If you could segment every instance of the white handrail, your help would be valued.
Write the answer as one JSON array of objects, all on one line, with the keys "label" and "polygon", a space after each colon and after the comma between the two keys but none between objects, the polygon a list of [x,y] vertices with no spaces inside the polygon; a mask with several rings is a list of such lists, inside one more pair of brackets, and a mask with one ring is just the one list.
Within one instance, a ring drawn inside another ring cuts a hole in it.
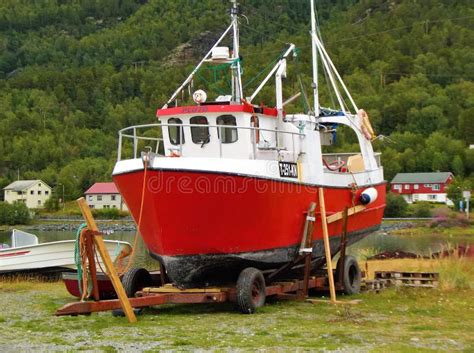
[{"label": "white handrail", "polygon": [[[143,129],[171,127],[179,127],[181,137],[179,143],[179,147],[180,155],[182,155],[183,147],[183,136],[185,127],[203,127],[220,129],[219,140],[219,154],[221,159],[223,154],[222,143],[223,129],[237,129],[252,131],[253,157],[255,160],[257,147],[256,138],[256,134],[259,132],[269,132],[275,135],[275,148],[278,149],[279,135],[284,134],[291,135],[292,139],[293,151],[296,155],[295,141],[294,136],[304,137],[305,133],[287,131],[283,131],[275,129],[269,129],[257,127],[252,127],[228,125],[178,124],[167,124],[161,123],[157,124],[146,124],[133,126],[122,129],[119,132],[118,161],[122,160],[122,146],[124,139],[131,139],[133,142],[133,150],[134,158],[137,158],[138,146],[138,141],[142,140],[147,141],[155,141],[159,144],[160,142],[164,141],[162,137],[155,137],[141,136],[138,134],[138,130]],[[158,150],[158,145],[156,149]]]}]

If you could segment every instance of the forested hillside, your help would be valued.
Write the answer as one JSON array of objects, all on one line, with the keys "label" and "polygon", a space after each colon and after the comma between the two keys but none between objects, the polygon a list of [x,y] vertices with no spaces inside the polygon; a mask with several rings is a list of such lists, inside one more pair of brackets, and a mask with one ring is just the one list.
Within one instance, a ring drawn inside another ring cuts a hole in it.
[{"label": "forested hillside", "polygon": [[[228,24],[228,0],[1,0],[0,8],[0,187],[17,178],[18,171],[22,178],[39,178],[51,185],[65,184],[67,199],[75,198],[95,181],[108,180],[116,157],[117,130],[132,124],[155,122],[155,109],[162,105],[212,42]],[[467,148],[474,143],[474,10],[471,0],[405,0],[335,1],[317,1],[322,36],[328,50],[359,105],[368,111],[377,132],[390,138],[376,141],[376,149],[382,150],[387,180],[402,171],[452,171],[460,178],[472,178],[474,171],[474,151]],[[241,34],[245,89],[248,95],[259,82],[253,79],[293,41],[301,51],[298,60],[290,63],[289,76],[285,90],[288,96],[299,90],[295,73],[303,74],[306,91],[310,91],[309,0],[242,0],[242,19]],[[214,73],[204,68],[197,78],[194,85],[207,90],[210,85],[220,88],[225,81],[224,75],[213,82]],[[330,105],[331,99],[326,88],[322,87],[322,105]],[[271,88],[258,97],[272,105]],[[353,142],[342,134],[337,147]],[[302,103],[295,103],[291,110],[303,110]],[[190,41],[195,49],[183,50]]]}]

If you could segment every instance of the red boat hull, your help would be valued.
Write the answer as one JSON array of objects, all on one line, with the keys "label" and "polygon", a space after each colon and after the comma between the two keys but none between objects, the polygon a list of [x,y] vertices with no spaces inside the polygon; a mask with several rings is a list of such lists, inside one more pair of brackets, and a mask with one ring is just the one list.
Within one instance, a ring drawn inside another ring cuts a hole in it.
[{"label": "red boat hull", "polygon": [[[263,269],[271,268],[292,260],[297,254],[305,219],[305,213],[311,202],[318,202],[318,186],[239,175],[169,170],[148,170],[144,196],[137,190],[142,190],[143,174],[143,170],[113,176],[114,181],[124,198],[136,222],[138,222],[143,197],[143,211],[140,231],[150,254],[164,264],[168,275],[176,284],[185,286],[195,284],[201,281],[208,282],[208,278],[225,269],[228,278],[249,265]],[[374,186],[379,195],[376,201],[368,206],[365,211],[349,217],[348,226],[349,243],[353,243],[380,226],[385,205],[385,183]],[[353,192],[352,188],[325,187],[325,201],[328,215],[340,211],[357,203],[363,188]],[[318,214],[313,236],[314,241],[313,256],[317,258],[323,256],[321,223]],[[329,224],[332,250],[337,252],[339,236],[342,232],[342,221]]]}]

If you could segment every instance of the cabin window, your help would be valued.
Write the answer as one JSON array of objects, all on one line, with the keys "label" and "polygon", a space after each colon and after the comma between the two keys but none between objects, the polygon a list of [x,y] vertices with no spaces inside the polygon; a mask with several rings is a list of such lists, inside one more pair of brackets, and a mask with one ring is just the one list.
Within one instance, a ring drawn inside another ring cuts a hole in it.
[{"label": "cabin window", "polygon": [[407,184],[404,186],[406,190],[409,190],[410,189],[410,185],[408,184]]},{"label": "cabin window", "polygon": [[31,190],[30,193],[30,195],[34,195],[34,190]]},{"label": "cabin window", "polygon": [[236,126],[236,118],[231,115],[222,115],[217,118],[217,125],[219,126],[221,125],[226,127],[218,127],[218,135],[222,143],[235,143],[238,139],[238,133],[237,128],[228,127],[226,126]]},{"label": "cabin window", "polygon": [[419,189],[419,185],[418,184],[414,184],[414,189],[417,190]]},{"label": "cabin window", "polygon": [[111,195],[111,200],[114,201],[116,200],[116,195]]},{"label": "cabin window", "polygon": [[204,125],[202,126],[193,126],[191,127],[191,131],[192,139],[193,143],[204,145],[210,142],[210,136],[209,132],[208,121],[206,117],[202,116],[195,116],[190,119],[190,124],[193,125]]},{"label": "cabin window", "polygon": [[258,116],[255,115],[251,117],[251,127],[256,128],[255,130],[252,130],[252,136],[255,136],[251,139],[255,139],[255,143],[257,143],[257,145],[260,141],[260,131],[258,130],[259,126],[259,120]]},{"label": "cabin window", "polygon": [[169,135],[171,144],[176,145],[184,144],[185,143],[184,132],[182,126],[178,126],[178,125],[182,125],[182,120],[177,118],[172,118],[168,119],[168,124],[176,124],[176,126],[168,126]]},{"label": "cabin window", "polygon": [[433,184],[432,189],[432,190],[437,191],[441,190],[440,189],[440,185],[438,184]]}]

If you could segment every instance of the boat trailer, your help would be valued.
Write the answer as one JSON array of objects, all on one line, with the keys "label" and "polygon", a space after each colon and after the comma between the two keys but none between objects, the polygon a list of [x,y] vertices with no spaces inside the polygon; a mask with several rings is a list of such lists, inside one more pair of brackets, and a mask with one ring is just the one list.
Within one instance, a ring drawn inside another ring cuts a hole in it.
[{"label": "boat trailer", "polygon": [[[316,204],[312,202],[306,213],[306,219],[298,257],[293,261],[276,270],[262,272],[255,268],[249,267],[244,269],[240,274],[235,286],[182,289],[165,282],[164,276],[160,276],[160,285],[155,287],[148,270],[133,268],[126,272],[120,282],[116,273],[110,277],[113,285],[117,293],[118,299],[104,300],[99,300],[98,289],[93,290],[93,300],[70,303],[65,305],[56,311],[56,316],[89,314],[93,312],[108,311],[122,309],[131,323],[136,321],[135,313],[131,308],[142,308],[167,304],[188,304],[236,302],[241,313],[252,313],[259,307],[264,305],[266,296],[282,299],[306,300],[310,289],[317,291],[330,291],[330,304],[345,303],[352,304],[352,302],[340,302],[336,300],[336,290],[352,294],[353,288],[348,288],[348,284],[353,282],[355,278],[346,278],[348,274],[355,273],[346,269],[348,263],[355,267],[356,272],[355,285],[360,287],[360,280],[361,272],[354,258],[345,255],[347,222],[348,217],[354,210],[346,209],[336,217],[330,216],[336,220],[343,219],[343,232],[340,244],[340,258],[337,269],[333,271],[327,228],[328,218],[325,213],[324,196],[321,188],[320,201],[325,247],[327,271],[322,271],[316,276],[312,275],[312,236],[315,220],[315,212]],[[86,219],[92,226],[92,236],[97,235],[97,230],[86,204],[78,199]],[[293,279],[286,279],[284,275],[298,266],[303,266],[303,275]],[[109,272],[115,272],[114,268],[107,267]],[[97,288],[97,279],[92,284]],[[334,281],[334,272],[338,278]]]}]

